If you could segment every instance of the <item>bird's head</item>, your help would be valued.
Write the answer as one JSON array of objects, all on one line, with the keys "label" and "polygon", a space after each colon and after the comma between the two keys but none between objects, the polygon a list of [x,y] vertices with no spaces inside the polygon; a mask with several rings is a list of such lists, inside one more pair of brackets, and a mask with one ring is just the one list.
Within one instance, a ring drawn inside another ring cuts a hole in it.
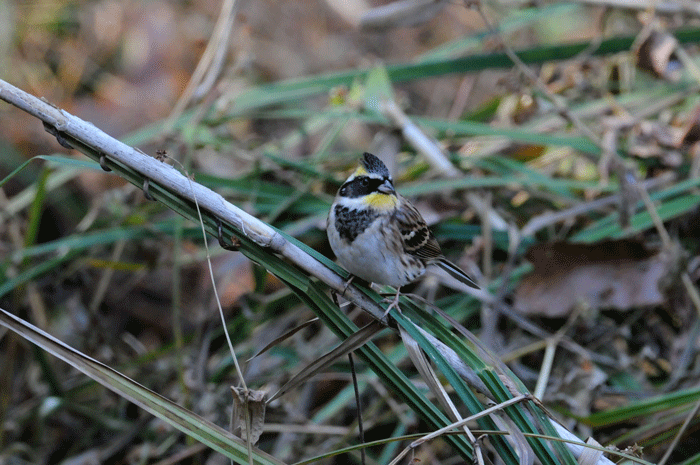
[{"label": "bird's head", "polygon": [[358,201],[365,205],[378,209],[390,209],[395,207],[398,200],[394,187],[392,178],[385,164],[377,157],[369,153],[364,153],[359,166],[340,188],[338,196]]}]

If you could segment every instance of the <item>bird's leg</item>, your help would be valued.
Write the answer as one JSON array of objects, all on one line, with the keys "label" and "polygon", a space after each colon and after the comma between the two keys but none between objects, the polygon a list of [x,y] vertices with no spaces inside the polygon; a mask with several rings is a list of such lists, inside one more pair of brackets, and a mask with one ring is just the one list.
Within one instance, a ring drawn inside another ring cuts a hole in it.
[{"label": "bird's leg", "polygon": [[383,318],[385,318],[393,308],[396,308],[399,313],[401,312],[399,305],[400,289],[401,288],[397,288],[397,291],[395,296],[393,300],[389,306],[387,308],[384,313]]}]

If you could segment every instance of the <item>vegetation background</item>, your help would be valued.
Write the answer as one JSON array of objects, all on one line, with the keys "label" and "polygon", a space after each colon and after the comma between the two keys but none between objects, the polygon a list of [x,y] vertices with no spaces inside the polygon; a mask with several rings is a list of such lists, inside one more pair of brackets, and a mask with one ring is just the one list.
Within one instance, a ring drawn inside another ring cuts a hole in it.
[{"label": "vegetation background", "polygon": [[[429,279],[407,290],[435,302],[480,337],[571,431],[659,463],[697,463],[700,393],[698,215],[699,195],[698,117],[700,13],[695,2],[630,2],[614,0],[560,2],[488,1],[476,6],[458,2],[402,2],[410,8],[378,25],[367,21],[377,1],[248,1],[227,12],[220,2],[53,1],[0,2],[0,77],[152,155],[162,150],[235,204],[332,258],[323,224],[335,191],[365,150],[387,153],[401,192],[416,202],[450,258],[475,275],[490,297],[464,295]],[[230,386],[238,383],[215,304],[200,230],[115,175],[70,163],[85,157],[60,147],[35,119],[8,105],[0,105],[0,180],[36,155],[61,154],[54,159],[35,159],[0,188],[0,306],[177,403],[226,428],[232,414]],[[198,463],[217,464],[229,461],[0,326],[0,463]],[[357,415],[347,360],[343,360],[268,406],[260,449],[291,463],[357,444]],[[243,256],[214,247],[212,261],[226,320],[239,356],[246,360],[314,314],[285,284]],[[338,344],[335,334],[316,321],[244,365],[247,384],[272,393],[303,367]],[[365,364],[357,363],[367,441],[431,430],[424,420],[398,400]],[[438,146],[452,169],[442,169],[397,128],[396,117],[373,104],[377,96],[389,99]],[[421,388],[425,388],[399,338],[387,330],[374,343]],[[462,461],[446,441],[438,440],[416,449],[416,461],[450,464]],[[367,450],[368,463],[388,463],[407,442],[395,441]],[[358,450],[319,459],[323,463],[360,463]],[[526,51],[527,68],[515,64],[504,54],[511,49]],[[198,64],[209,59],[208,71],[191,90],[188,86]],[[500,30],[491,32],[479,10]],[[488,460],[500,460],[486,444]],[[368,316],[350,313],[359,325]]]}]

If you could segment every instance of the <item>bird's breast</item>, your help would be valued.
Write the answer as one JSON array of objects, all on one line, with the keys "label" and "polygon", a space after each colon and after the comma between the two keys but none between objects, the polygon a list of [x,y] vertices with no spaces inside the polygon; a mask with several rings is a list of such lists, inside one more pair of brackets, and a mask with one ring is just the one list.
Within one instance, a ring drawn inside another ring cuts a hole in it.
[{"label": "bird's breast", "polygon": [[[415,258],[404,253],[399,233],[386,216],[376,215],[364,220],[358,219],[357,214],[365,212],[352,210],[347,212],[342,208],[335,208],[330,218],[337,225],[333,230],[329,229],[329,239],[331,246],[341,265],[354,275],[367,281],[399,287],[413,281],[423,274],[425,270],[423,263]],[[350,227],[343,222],[352,222],[356,227]],[[362,228],[356,228],[362,221],[366,222]],[[345,217],[350,215],[351,219]]]}]

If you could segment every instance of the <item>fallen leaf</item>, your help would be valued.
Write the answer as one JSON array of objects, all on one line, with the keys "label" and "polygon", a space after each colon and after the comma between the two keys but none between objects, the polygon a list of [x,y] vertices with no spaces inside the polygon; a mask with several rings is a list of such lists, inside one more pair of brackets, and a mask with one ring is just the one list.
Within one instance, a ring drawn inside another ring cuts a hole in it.
[{"label": "fallen leaf", "polygon": [[674,82],[680,79],[681,63],[674,57],[674,52],[679,42],[672,35],[658,30],[652,29],[641,39],[641,43],[636,52],[637,67],[650,72],[659,77]]},{"label": "fallen leaf", "polygon": [[[256,444],[263,431],[266,404],[265,391],[245,389],[231,386],[231,390],[234,395],[234,402],[231,421],[232,433],[238,436],[244,440],[250,440],[251,444]],[[250,437],[247,436],[248,426],[250,423]]]},{"label": "fallen leaf", "polygon": [[668,276],[674,276],[678,261],[676,254],[664,252],[658,253],[647,249],[642,243],[631,240],[601,242],[594,244],[579,244],[563,242],[535,245],[527,252],[526,257],[534,266],[534,271],[521,282],[515,294],[515,308],[523,314],[553,317],[566,317],[575,306],[582,304],[598,308],[607,308],[626,310],[639,307],[659,305],[666,301],[664,292],[673,282]]}]

